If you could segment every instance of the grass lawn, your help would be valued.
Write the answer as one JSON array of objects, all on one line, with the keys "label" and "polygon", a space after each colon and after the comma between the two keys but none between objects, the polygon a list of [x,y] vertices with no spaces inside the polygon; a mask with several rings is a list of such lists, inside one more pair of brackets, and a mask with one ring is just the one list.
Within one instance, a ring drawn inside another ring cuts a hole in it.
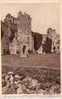
[{"label": "grass lawn", "polygon": [[30,67],[28,68],[32,67],[33,69],[33,67],[38,68],[42,68],[55,69],[57,70],[58,69],[59,71],[60,67],[60,55],[58,54],[51,54],[43,55],[39,55],[35,54],[37,55],[32,55],[26,58],[22,58],[18,56],[10,55],[6,55],[2,56],[2,70],[6,69],[6,72],[8,68],[8,70],[12,69],[10,70],[15,70],[22,67]]}]

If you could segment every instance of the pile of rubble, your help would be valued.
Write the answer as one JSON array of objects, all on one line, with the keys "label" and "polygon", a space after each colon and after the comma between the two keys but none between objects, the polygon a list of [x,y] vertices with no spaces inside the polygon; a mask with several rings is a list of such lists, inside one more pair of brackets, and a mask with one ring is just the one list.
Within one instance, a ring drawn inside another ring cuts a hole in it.
[{"label": "pile of rubble", "polygon": [[44,86],[40,83],[42,82],[40,82],[36,79],[30,76],[27,76],[15,74],[12,72],[7,72],[9,73],[4,73],[2,76],[2,94],[38,94],[43,95],[47,94],[50,95],[51,93],[51,95],[55,94],[59,94],[60,93],[59,89],[60,91],[60,85],[59,84],[55,84],[53,81],[53,84],[51,84],[48,82],[49,83],[45,82],[45,86],[46,85],[48,86],[44,88],[41,86]]}]

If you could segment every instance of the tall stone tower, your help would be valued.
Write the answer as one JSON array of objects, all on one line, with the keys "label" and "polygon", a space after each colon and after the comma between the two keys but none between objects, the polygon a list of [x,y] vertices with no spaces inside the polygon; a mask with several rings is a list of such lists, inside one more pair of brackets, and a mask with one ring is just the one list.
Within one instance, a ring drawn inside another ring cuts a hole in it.
[{"label": "tall stone tower", "polygon": [[20,56],[23,57],[27,56],[28,54],[28,50],[33,50],[34,46],[33,48],[34,43],[33,45],[33,40],[31,30],[31,17],[27,14],[26,13],[22,14],[22,12],[20,12],[18,13],[17,22],[17,33],[16,34],[19,47]]}]

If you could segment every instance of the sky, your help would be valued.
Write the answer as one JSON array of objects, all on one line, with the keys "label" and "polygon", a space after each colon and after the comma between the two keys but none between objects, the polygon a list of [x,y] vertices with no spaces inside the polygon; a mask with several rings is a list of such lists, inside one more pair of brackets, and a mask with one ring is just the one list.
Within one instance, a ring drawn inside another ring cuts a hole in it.
[{"label": "sky", "polygon": [[52,27],[54,29],[56,29],[57,33],[61,33],[60,32],[59,24],[60,26],[59,21],[59,5],[56,3],[31,3],[27,4],[26,2],[26,4],[22,3],[23,4],[19,3],[15,4],[17,3],[6,3],[8,4],[4,3],[6,4],[1,4],[0,7],[0,21],[2,18],[2,21],[5,17],[7,13],[11,13],[13,16],[17,16],[17,13],[20,11],[22,11],[22,13],[26,12],[27,13],[31,16],[32,20],[32,29],[34,32],[38,32],[44,34],[46,33],[47,29],[47,28]]}]

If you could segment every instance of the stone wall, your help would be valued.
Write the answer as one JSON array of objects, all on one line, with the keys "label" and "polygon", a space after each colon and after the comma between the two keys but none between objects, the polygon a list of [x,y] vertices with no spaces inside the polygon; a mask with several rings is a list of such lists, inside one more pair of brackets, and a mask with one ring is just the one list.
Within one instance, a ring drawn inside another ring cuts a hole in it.
[{"label": "stone wall", "polygon": [[18,19],[17,25],[18,29],[18,32],[25,33],[25,34],[29,34],[31,31],[31,17],[27,14],[26,13],[22,14],[22,12],[19,12],[18,15],[17,19]]},{"label": "stone wall", "polygon": [[60,52],[60,38],[59,34],[57,34],[55,29],[53,29],[52,32],[51,36],[52,42],[52,50],[50,51],[58,53]]}]

